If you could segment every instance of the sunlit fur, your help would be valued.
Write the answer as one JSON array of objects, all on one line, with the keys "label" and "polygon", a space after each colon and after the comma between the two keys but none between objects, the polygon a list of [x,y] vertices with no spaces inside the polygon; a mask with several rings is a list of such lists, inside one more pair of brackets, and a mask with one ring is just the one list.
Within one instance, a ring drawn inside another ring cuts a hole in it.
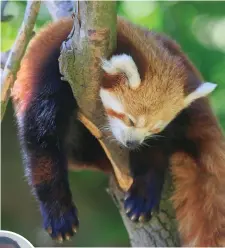
[{"label": "sunlit fur", "polygon": [[148,130],[145,128],[140,128],[130,127],[125,124],[121,119],[109,116],[108,117],[111,128],[113,134],[118,141],[125,146],[126,146],[126,142],[131,141],[139,141],[141,145],[141,143],[145,140],[143,139],[149,135]]},{"label": "sunlit fur", "polygon": [[[185,90],[187,82],[187,71],[179,58],[169,54],[164,55],[159,53],[157,57],[159,60],[168,59],[171,64],[166,63],[161,65],[159,61],[155,61],[164,68],[155,72],[153,76],[151,72],[147,71],[139,86],[134,89],[129,87],[126,82],[126,78],[133,78],[130,73],[134,73],[133,79],[137,77],[137,70],[133,70],[134,62],[130,63],[130,55],[128,60],[125,60],[123,54],[121,57],[117,55],[110,60],[104,62],[103,67],[104,71],[108,74],[121,76],[122,80],[111,87],[106,89],[103,86],[100,90],[100,96],[105,108],[114,110],[114,114],[108,114],[109,124],[116,139],[125,146],[128,141],[137,141],[141,144],[147,137],[160,132],[185,108],[189,106],[194,100],[207,95],[216,88],[216,84],[208,83],[204,83],[187,95],[186,94]],[[132,127],[125,124],[122,119],[115,115],[116,112],[122,114],[131,119],[134,124]],[[113,60],[117,62],[116,70],[112,69],[114,68]],[[171,78],[166,78],[166,73],[168,73]]]},{"label": "sunlit fur", "polygon": [[122,54],[120,55],[116,55],[112,57],[109,61],[104,59],[102,62],[102,67],[104,70],[105,71],[110,74],[124,73],[126,75],[127,79],[127,84],[133,89],[139,87],[140,83],[140,78],[137,67],[132,58],[132,57],[126,54]]},{"label": "sunlit fur", "polygon": [[[137,160],[136,169],[133,173],[136,178],[137,167],[143,175],[142,164],[146,167],[144,172],[148,177],[153,169],[165,165],[167,150],[172,147],[175,151],[170,158],[172,172],[175,189],[172,199],[176,213],[182,246],[225,246],[225,144],[223,135],[206,99],[199,99],[190,104],[197,96],[185,97],[189,95],[201,85],[202,79],[199,73],[180,49],[178,45],[167,37],[136,26],[118,17],[117,34],[117,49],[113,55],[127,54],[131,56],[137,67],[141,81],[139,87],[132,89],[127,82],[128,78],[124,75],[103,73],[102,88],[110,92],[113,100],[116,96],[120,103],[119,110],[123,113],[117,113],[107,106],[106,113],[113,119],[119,121],[129,128],[136,125],[139,130],[147,126],[149,131],[157,131],[173,119],[178,112],[187,107],[183,115],[179,116],[179,122],[166,126],[175,138],[180,138],[180,143],[172,143],[164,147],[162,142],[158,141],[159,146],[148,147],[142,151],[143,156]],[[66,39],[72,27],[73,19],[54,23],[46,27],[34,37],[22,62],[13,91],[13,100],[16,111],[16,116],[20,126],[19,135],[22,141],[22,147],[25,143],[35,149],[29,152],[23,148],[28,177],[38,198],[43,197],[48,200],[50,213],[57,207],[56,201],[60,200],[63,194],[68,200],[68,192],[69,186],[65,178],[62,182],[62,175],[66,172],[67,164],[54,162],[61,159],[60,155],[64,150],[58,151],[57,143],[60,136],[65,140],[70,137],[75,138],[75,148],[77,148],[75,166],[94,166],[104,171],[111,170],[110,163],[99,149],[98,143],[76,119],[76,126],[65,124],[68,118],[67,112],[70,107],[64,103],[71,97],[72,91],[65,85],[66,81],[61,83],[57,65],[59,57],[51,55],[55,50],[59,51],[62,41]],[[56,91],[62,102],[54,101],[54,94],[49,97],[49,86]],[[203,85],[203,93],[207,89],[213,89],[212,85]],[[56,115],[57,111],[47,111],[53,107],[60,110],[60,114]],[[59,218],[64,228],[64,217],[60,213]],[[65,91],[57,91],[56,84],[60,85]],[[48,154],[50,148],[51,161],[45,157]],[[45,77],[50,71],[53,78]],[[60,124],[59,128],[60,132],[55,129],[56,124]],[[37,185],[42,191],[41,195],[37,191]],[[52,105],[47,104],[46,100],[53,101]],[[86,132],[79,140],[79,134]],[[80,142],[85,148],[80,150]],[[75,121],[75,116],[71,116],[71,120]],[[52,148],[58,152],[51,153]],[[74,130],[73,135],[67,133]],[[49,186],[46,190],[42,185]],[[36,97],[37,91],[40,97]],[[107,97],[104,103],[106,107]],[[57,121],[52,117],[57,117]],[[61,210],[65,210],[64,205]]]},{"label": "sunlit fur", "polygon": [[[127,86],[125,77],[121,74],[111,75],[106,72],[103,77],[102,90],[108,91],[124,108],[119,118],[109,111],[109,121],[114,135],[121,143],[125,144],[127,140],[137,138],[141,141],[151,133],[160,131],[165,128],[175,119],[168,129],[174,136],[182,135],[180,144],[171,144],[176,151],[170,159],[175,188],[174,194],[172,198],[176,212],[182,245],[187,246],[225,246],[225,146],[224,137],[206,99],[202,98],[215,89],[216,85],[209,83],[202,84],[203,80],[199,73],[183,53],[175,42],[164,36],[135,26],[122,20],[118,27],[118,39],[116,55],[126,53],[132,57],[140,73],[141,83],[135,90]],[[133,118],[134,126],[126,125],[129,115]],[[137,124],[140,117],[145,119],[145,125],[140,127]],[[177,119],[182,123],[176,123],[176,116],[180,116],[184,108],[186,113]],[[149,169],[153,159],[149,157]],[[154,157],[150,147],[148,153]]]},{"label": "sunlit fur", "polygon": [[[118,27],[118,32],[121,32],[121,38],[124,34],[128,39],[127,43],[131,42],[133,47],[138,47],[139,57],[138,59],[133,58],[132,55],[123,53],[114,55],[108,60],[104,60],[102,67],[106,74],[103,82],[103,86],[100,90],[100,97],[106,109],[110,108],[129,117],[130,116],[134,123],[142,116],[145,120],[145,125],[137,125],[130,127],[115,118],[115,116],[109,115],[109,122],[113,132],[118,141],[125,145],[127,141],[138,140],[141,144],[147,136],[162,131],[181,111],[195,100],[208,94],[215,89],[216,85],[211,83],[197,84],[193,88],[188,84],[190,77],[188,73],[189,68],[180,56],[176,56],[168,51],[167,47],[163,46],[154,34],[150,32],[146,33],[146,30],[137,30],[136,32],[128,28],[130,27],[121,21],[122,25]],[[141,80],[134,88],[128,86],[127,81],[137,78]]]}]

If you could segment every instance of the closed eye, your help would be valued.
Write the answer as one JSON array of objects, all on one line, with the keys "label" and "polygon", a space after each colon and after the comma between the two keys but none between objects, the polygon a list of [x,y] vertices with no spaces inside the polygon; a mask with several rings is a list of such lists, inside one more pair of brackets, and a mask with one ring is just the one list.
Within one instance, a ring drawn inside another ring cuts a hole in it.
[{"label": "closed eye", "polygon": [[119,113],[115,111],[112,109],[105,109],[106,113],[112,118],[116,118],[124,122],[127,126],[131,127],[135,126],[135,122],[134,118],[129,115],[127,115],[123,113]]},{"label": "closed eye", "polygon": [[129,126],[135,126],[136,122],[136,121],[132,116],[128,114],[129,124]]},{"label": "closed eye", "polygon": [[126,125],[130,127],[134,127],[135,125],[134,121],[129,117],[128,116],[124,116],[123,121]]},{"label": "closed eye", "polygon": [[135,124],[133,120],[129,118],[129,126],[135,126]]}]

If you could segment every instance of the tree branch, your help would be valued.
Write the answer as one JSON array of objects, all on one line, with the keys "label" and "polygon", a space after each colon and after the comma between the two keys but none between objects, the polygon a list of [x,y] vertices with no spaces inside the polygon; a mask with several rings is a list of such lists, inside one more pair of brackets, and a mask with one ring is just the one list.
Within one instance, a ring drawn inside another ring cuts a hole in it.
[{"label": "tree branch", "polygon": [[8,3],[8,0],[2,0],[1,3],[1,14],[0,16],[1,22],[5,22],[10,21],[13,17],[13,15],[5,15],[5,9]]},{"label": "tree branch", "polygon": [[99,100],[99,88],[102,74],[100,66],[101,64],[101,58],[107,57],[112,53],[115,48],[116,42],[116,2],[110,1],[93,1],[85,2],[81,1],[76,3],[76,13],[74,19],[74,26],[69,39],[63,43],[60,59],[60,69],[64,79],[70,83],[75,97],[81,110],[80,119],[93,135],[97,137],[111,162],[120,185],[125,191],[131,186],[132,180],[128,167],[128,151],[124,148],[119,147],[116,143],[110,142],[106,133],[99,130],[107,123],[106,121],[101,103]]},{"label": "tree branch", "polygon": [[1,52],[1,69],[4,69],[10,53],[10,50],[9,50],[5,52]]},{"label": "tree branch", "polygon": [[[99,87],[101,79],[100,58],[108,57],[115,48],[116,34],[116,11],[114,2],[91,2],[76,2],[76,12],[74,20],[74,26],[68,39],[63,43],[60,58],[60,69],[64,79],[70,83],[75,97],[81,110],[79,116],[82,122],[99,141],[111,162],[114,169],[117,180],[123,190],[127,190],[132,182],[129,176],[128,164],[129,162],[127,149],[121,149],[117,144],[108,142],[107,133],[100,131],[102,126],[106,123],[102,106],[99,100]],[[177,233],[175,217],[173,209],[169,200],[172,190],[170,173],[167,173],[167,178],[164,189],[160,206],[159,212],[153,214],[152,220],[148,223],[142,225],[131,222],[126,216],[123,205],[123,198],[124,194],[118,187],[113,178],[111,180],[109,192],[116,203],[128,232],[132,246],[179,246],[179,241]]]},{"label": "tree branch", "polygon": [[40,5],[40,1],[27,1],[27,5],[23,22],[17,37],[14,45],[10,53],[5,66],[2,77],[1,86],[1,119],[2,121],[7,106],[11,91],[11,89],[15,80],[17,71],[18,71],[20,64],[20,62],[23,56],[26,49],[28,43],[32,35],[33,28],[35,24],[37,15],[39,11]]},{"label": "tree branch", "polygon": [[[99,84],[101,79],[100,58],[108,56],[114,50],[116,41],[116,2],[77,2],[76,14],[74,21],[74,27],[68,40],[62,45],[62,53],[60,59],[60,67],[65,79],[70,83],[81,110],[79,118],[92,133],[96,136],[103,147],[113,166],[120,185],[124,190],[128,189],[132,181],[130,180],[128,168],[128,153],[126,149],[121,149],[116,145],[111,145],[107,140],[107,134],[100,131],[100,128],[105,122],[103,111],[100,101],[97,101],[99,92]],[[119,210],[129,235],[132,246],[178,246],[179,242],[173,208],[168,200],[173,189],[170,175],[168,172],[159,212],[154,214],[152,220],[148,223],[142,225],[131,222],[126,216],[123,206],[123,198],[124,194],[118,187],[113,178],[111,178],[109,191]],[[1,71],[1,75],[3,78],[1,103],[2,111],[2,119],[9,97],[9,90],[12,86],[23,55],[32,33],[33,28],[39,8],[40,2],[33,1],[28,3],[23,24],[14,46],[7,61],[3,76]],[[68,5],[64,5],[63,1],[52,1],[47,5],[53,20],[70,15],[70,7],[63,7],[71,5],[67,0]]]},{"label": "tree branch", "polygon": [[72,14],[73,12],[73,5],[72,1],[68,1],[48,0],[44,2],[53,20],[55,21],[64,17],[66,17]]},{"label": "tree branch", "polygon": [[130,239],[131,245],[134,247],[175,247],[180,246],[179,236],[178,236],[176,219],[175,218],[175,213],[172,206],[171,202],[169,200],[172,194],[173,190],[171,176],[168,170],[167,172],[159,210],[153,213],[151,221],[146,223],[133,223],[126,215],[124,210],[123,199],[124,195],[118,187],[114,180],[111,178],[110,182],[110,186],[108,191],[115,203],[119,211],[122,218]]}]

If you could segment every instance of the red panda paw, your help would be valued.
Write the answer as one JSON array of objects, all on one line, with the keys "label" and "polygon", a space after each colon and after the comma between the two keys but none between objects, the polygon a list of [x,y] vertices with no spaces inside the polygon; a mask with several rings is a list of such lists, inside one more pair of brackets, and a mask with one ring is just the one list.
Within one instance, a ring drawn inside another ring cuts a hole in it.
[{"label": "red panda paw", "polygon": [[158,177],[154,177],[150,180],[144,177],[141,177],[134,179],[134,183],[132,185],[130,189],[127,193],[125,197],[124,204],[125,210],[127,215],[132,221],[137,222],[145,222],[150,220],[152,216],[153,211],[158,209],[161,197],[162,188],[163,184],[163,180],[159,179]]},{"label": "red panda paw", "polygon": [[44,222],[44,228],[55,241],[60,243],[66,240],[70,240],[74,234],[76,234],[79,224],[79,222],[77,216],[77,210],[75,206],[71,205],[70,207],[66,206],[60,206],[60,208],[57,207],[57,204],[48,207],[45,205],[41,204],[41,210]]}]

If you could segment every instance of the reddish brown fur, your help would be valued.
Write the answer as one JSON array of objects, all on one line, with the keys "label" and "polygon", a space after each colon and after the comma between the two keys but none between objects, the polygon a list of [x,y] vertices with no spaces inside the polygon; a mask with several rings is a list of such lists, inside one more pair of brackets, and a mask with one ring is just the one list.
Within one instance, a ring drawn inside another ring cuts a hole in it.
[{"label": "reddish brown fur", "polygon": [[185,154],[175,154],[172,160],[172,169],[175,180],[176,190],[173,198],[180,227],[181,234],[183,234],[184,242],[185,245],[198,246],[225,246],[225,240],[225,174],[225,141],[211,112],[203,102],[201,104],[197,104],[191,108],[193,108],[192,122],[188,134],[189,138],[196,140],[200,151],[198,161],[194,161]]},{"label": "reddish brown fur", "polygon": [[[33,38],[29,44],[29,46],[25,55],[21,62],[21,69],[17,74],[17,79],[15,83],[12,91],[12,95],[17,116],[21,116],[30,102],[30,99],[35,88],[35,84],[39,81],[38,76],[38,71],[40,71],[43,65],[51,52],[60,47],[62,43],[68,36],[72,28],[73,24],[73,20],[70,18],[66,18],[57,22],[51,23],[42,29]],[[51,180],[51,166],[48,160],[44,158],[44,159],[37,162],[42,166],[36,166],[33,176],[35,178],[34,185],[42,182],[42,180],[45,181]],[[97,161],[93,161],[93,165],[87,164],[88,165],[72,162],[70,160],[70,166],[73,168],[86,168],[93,169],[102,170],[107,174],[111,169],[110,162],[105,156]],[[47,177],[43,178],[46,173]]]},{"label": "reddish brown fur", "polygon": [[[172,198],[176,212],[179,228],[184,246],[225,246],[225,157],[225,141],[217,122],[209,106],[207,99],[201,99],[190,106],[191,112],[191,121],[187,136],[190,139],[196,141],[200,151],[198,160],[196,161],[186,154],[178,151],[171,159],[173,178],[174,176],[176,190]],[[181,56],[185,64],[190,70],[191,75],[188,75],[188,82],[187,93],[193,90],[198,85],[197,80],[202,79],[199,73],[180,50],[174,43],[161,37],[161,39],[164,43],[173,53]]]},{"label": "reddish brown fur", "polygon": [[193,91],[198,86],[198,82],[196,80],[200,79],[202,81],[204,80],[199,72],[191,62],[191,61],[187,59],[187,57],[181,50],[180,46],[174,41],[165,36],[165,35],[152,32],[146,32],[147,37],[148,36],[152,36],[152,35],[166,48],[170,51],[170,53],[176,56],[179,56],[182,61],[182,62],[188,70],[189,71],[187,83],[185,86],[185,93],[186,95]]},{"label": "reddish brown fur", "polygon": [[[187,135],[188,139],[193,141],[198,146],[198,158],[196,159],[185,153],[177,152],[171,159],[172,171],[175,182],[175,186],[176,190],[172,199],[174,203],[182,241],[182,244],[188,246],[225,246],[225,142],[219,126],[209,106],[207,99],[199,99],[189,107],[191,121]],[[157,120],[161,119],[161,116],[157,115],[159,109],[163,109],[165,103],[165,111],[162,111],[164,119],[170,120],[170,118],[179,105],[183,108],[181,101],[188,94],[198,87],[202,80],[201,75],[182,52],[176,43],[161,35],[142,29],[135,29],[132,24],[127,24],[126,21],[121,21],[118,27],[118,48],[117,53],[128,49],[127,53],[131,55],[138,67],[142,82],[140,86],[137,90],[131,90],[124,84],[116,85],[112,89],[121,100],[127,112],[134,116],[138,116],[150,109],[149,119],[155,118]],[[151,103],[152,108],[148,108]]]},{"label": "reddish brown fur", "polygon": [[106,113],[110,116],[118,119],[123,120],[125,116],[124,114],[113,111],[115,110],[109,109],[105,109]]},{"label": "reddish brown fur", "polygon": [[[172,198],[176,210],[176,214],[179,226],[183,246],[225,246],[225,156],[225,141],[214,115],[209,106],[207,99],[200,99],[190,106],[191,116],[191,121],[187,136],[190,140],[194,140],[197,144],[199,148],[199,159],[196,161],[188,155],[179,151],[171,157],[172,173],[174,178],[175,192]],[[196,88],[199,84],[198,80],[202,80],[200,74],[180,50],[175,43],[158,35],[164,45],[176,55],[180,55],[186,67],[190,70],[188,76],[188,83],[186,86],[186,94]]]},{"label": "reddish brown fur", "polygon": [[[206,100],[200,99],[189,108],[192,114],[190,128],[187,134],[189,138],[197,143],[199,150],[199,157],[195,160],[185,153],[177,152],[171,159],[173,177],[174,177],[176,190],[172,199],[174,203],[182,241],[184,245],[191,246],[225,246],[225,150],[225,146],[224,139],[214,116]],[[138,89],[134,91],[125,89],[125,85],[115,90],[116,94],[130,100],[122,102],[127,108],[131,109],[130,113],[135,116],[143,112],[150,103],[153,106],[149,115],[153,116],[157,119],[162,119],[157,115],[157,111],[165,103],[165,109],[164,116],[168,115],[168,121],[172,113],[168,113],[168,108],[173,110],[173,106],[182,105],[181,101],[185,95],[198,86],[201,80],[198,72],[180,50],[176,44],[163,36],[149,32],[144,29],[138,29],[133,25],[119,18],[118,23],[118,42],[117,55],[121,51],[131,55],[136,63],[143,83]],[[28,51],[22,62],[23,69],[18,74],[19,81],[16,81],[13,91],[13,96],[14,100],[17,104],[18,111],[22,114],[30,100],[32,88],[36,81],[39,64],[35,62],[36,57],[40,61],[45,61],[46,57],[50,50],[60,46],[61,42],[66,38],[70,31],[72,26],[72,20],[65,20],[51,25],[46,28],[37,35],[38,39],[34,38],[29,46],[33,46],[32,52]],[[158,101],[158,93],[155,95],[155,88],[156,84],[162,91],[167,87],[167,93]],[[152,90],[148,90],[149,95],[146,95],[146,88],[150,85]],[[36,174],[41,176],[42,172],[37,168]],[[108,78],[109,83],[108,85],[112,85],[112,80]],[[186,85],[182,85],[181,82],[186,82]],[[31,64],[30,59],[35,63]],[[179,54],[179,58],[175,56]],[[105,82],[106,87],[108,82]]]},{"label": "reddish brown fur", "polygon": [[119,119],[124,122],[127,126],[133,126],[136,125],[132,122],[131,121],[125,114],[121,113],[119,113],[115,111],[112,109],[105,109],[105,111],[107,114],[109,116],[113,118],[115,118]]},{"label": "reddish brown fur", "polygon": [[[172,173],[174,177],[174,181],[176,188],[176,190],[172,198],[176,210],[176,214],[179,225],[179,229],[182,239],[183,246],[198,246],[202,247],[207,246],[224,246],[225,239],[225,212],[224,208],[225,200],[224,193],[225,195],[224,178],[225,174],[223,168],[214,169],[210,172],[212,165],[216,166],[219,159],[219,157],[207,157],[204,153],[205,159],[203,156],[201,163],[203,164],[198,164],[189,156],[187,154],[178,152],[171,158],[172,168]],[[224,148],[220,148],[216,147],[219,151],[224,153]],[[211,148],[210,149],[209,154],[213,153],[212,152]],[[207,166],[209,167],[207,172]],[[221,172],[219,176],[217,174]]]},{"label": "reddish brown fur", "polygon": [[[108,89],[112,85],[113,87],[111,88],[120,100],[122,104],[129,114],[135,117],[139,116],[141,113],[145,113],[149,117],[147,121],[151,120],[151,123],[146,123],[147,126],[151,126],[152,122],[156,122],[158,120],[171,120],[173,116],[183,108],[183,100],[185,95],[183,82],[187,83],[188,77],[187,69],[181,58],[170,53],[158,40],[154,35],[147,35],[147,31],[144,29],[137,29],[136,26],[121,19],[119,19],[119,24],[117,29],[118,33],[118,40],[116,54],[126,53],[132,56],[137,66],[141,79],[141,85],[135,90],[128,88],[126,83],[122,80],[117,80],[113,85],[112,78],[108,75],[103,78],[103,88],[106,84]],[[159,92],[164,92],[162,93],[159,101]],[[112,76],[120,78],[119,74]]]},{"label": "reddish brown fur", "polygon": [[126,82],[126,78],[124,74],[122,73],[113,75],[105,73],[103,75],[102,84],[101,86],[106,89],[110,90],[111,89],[119,84],[119,85],[127,83]]},{"label": "reddish brown fur", "polygon": [[38,77],[37,73],[40,69],[42,65],[47,59],[50,53],[61,46],[62,41],[66,39],[72,28],[73,19],[67,18],[69,19],[60,20],[59,22],[50,24],[48,25],[35,35],[35,36],[31,41],[27,50],[27,52],[21,62],[21,67],[24,69],[19,71],[17,75],[17,79],[14,85],[12,92],[12,96],[16,104],[17,112],[22,114],[25,110],[27,105],[30,101],[30,97],[32,96],[32,92],[35,86],[35,83],[38,82]]},{"label": "reddish brown fur", "polygon": [[33,168],[32,177],[32,184],[34,185],[38,185],[44,182],[49,182],[53,179],[54,174],[52,171],[53,164],[51,159],[46,157],[43,157],[39,158],[32,158],[36,160],[34,164],[35,164],[35,167]]},{"label": "reddish brown fur", "polygon": [[[175,182],[175,192],[172,198],[176,212],[180,232],[182,239],[183,246],[225,246],[225,143],[223,135],[212,111],[208,103],[207,99],[200,99],[194,103],[189,107],[191,112],[191,121],[187,135],[188,138],[195,141],[199,150],[199,156],[197,161],[192,158],[188,155],[179,151],[171,157],[172,172]],[[186,66],[191,70],[188,76],[188,83],[187,92],[196,88],[198,84],[197,79],[201,80],[201,76],[181,51],[177,49],[173,42],[165,39],[162,36],[161,39],[173,53],[179,54],[182,58]]]}]

